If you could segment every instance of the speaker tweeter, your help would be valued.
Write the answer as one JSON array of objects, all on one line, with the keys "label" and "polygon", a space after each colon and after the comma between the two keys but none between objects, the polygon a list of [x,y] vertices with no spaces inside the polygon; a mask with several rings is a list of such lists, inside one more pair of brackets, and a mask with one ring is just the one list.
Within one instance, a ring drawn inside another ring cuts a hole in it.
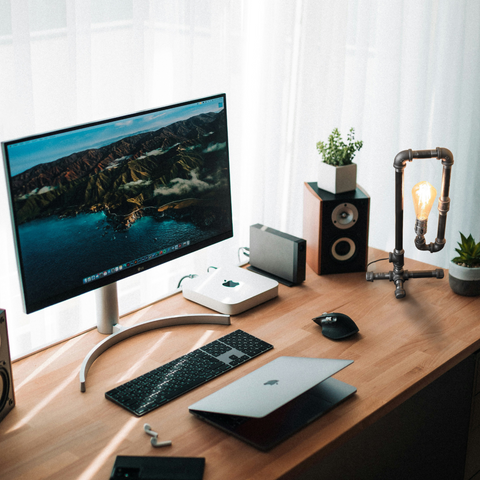
[{"label": "speaker tweeter", "polygon": [[342,203],[338,205],[333,209],[332,215],[332,221],[335,226],[340,229],[346,229],[350,228],[354,226],[358,219],[358,209],[353,204],[349,203]]}]

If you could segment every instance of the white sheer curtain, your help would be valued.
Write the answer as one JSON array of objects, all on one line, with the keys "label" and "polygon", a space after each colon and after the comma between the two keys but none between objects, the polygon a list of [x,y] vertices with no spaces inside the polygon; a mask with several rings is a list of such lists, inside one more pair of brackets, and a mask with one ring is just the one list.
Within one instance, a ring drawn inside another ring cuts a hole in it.
[{"label": "white sheer curtain", "polygon": [[[414,215],[409,192],[414,184],[425,178],[440,189],[441,167],[436,159],[412,162],[405,169],[405,255],[446,267],[456,245],[459,230],[480,240],[478,205],[480,201],[479,135],[480,83],[480,3],[475,0],[376,0],[243,0],[0,0],[0,140],[9,139],[220,92],[227,92],[236,238],[203,253],[159,267],[119,284],[121,313],[174,291],[180,277],[221,261],[238,262],[237,247],[248,245],[248,226],[257,222],[302,237],[302,182],[316,180],[318,161],[315,145],[336,127],[345,133],[353,126],[365,146],[357,157],[359,182],[371,196],[370,245],[389,251],[394,247],[394,178],[393,159],[400,150],[448,147],[455,155],[451,191],[452,203],[447,222],[447,247],[435,256],[413,248]],[[95,324],[94,297],[89,294],[28,316],[23,311],[4,180],[0,184],[0,307],[6,308],[12,354],[15,358]],[[433,241],[436,231],[436,213],[432,212],[427,242]]]}]

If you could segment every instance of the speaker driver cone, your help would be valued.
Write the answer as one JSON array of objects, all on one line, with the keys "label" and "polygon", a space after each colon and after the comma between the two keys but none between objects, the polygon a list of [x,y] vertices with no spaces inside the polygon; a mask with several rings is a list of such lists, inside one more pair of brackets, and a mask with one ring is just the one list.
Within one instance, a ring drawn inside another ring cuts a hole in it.
[{"label": "speaker driver cone", "polygon": [[0,423],[15,405],[15,400],[13,386],[13,379],[11,369],[11,363],[8,340],[6,318],[5,310],[0,309]]},{"label": "speaker driver cone", "polygon": [[342,262],[351,259],[354,255],[356,250],[356,246],[353,240],[346,237],[342,237],[334,242],[331,249],[332,256],[337,260]]},{"label": "speaker driver cone", "polygon": [[5,406],[6,403],[8,398],[9,388],[9,381],[8,376],[6,370],[2,367],[0,365],[0,412],[2,411]]}]

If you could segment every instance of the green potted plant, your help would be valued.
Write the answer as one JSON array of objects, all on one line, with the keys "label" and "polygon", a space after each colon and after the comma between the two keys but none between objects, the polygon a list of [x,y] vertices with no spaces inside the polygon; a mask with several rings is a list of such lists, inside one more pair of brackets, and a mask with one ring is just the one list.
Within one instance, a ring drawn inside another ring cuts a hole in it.
[{"label": "green potted plant", "polygon": [[476,243],[471,234],[467,238],[460,231],[461,241],[457,243],[459,247],[454,250],[459,254],[451,260],[449,271],[449,284],[453,291],[458,294],[468,296],[476,296],[480,295],[480,242]]},{"label": "green potted plant", "polygon": [[354,128],[351,128],[347,136],[347,143],[344,142],[338,129],[334,128],[327,142],[319,141],[316,145],[318,152],[323,159],[320,165],[319,177],[317,183],[319,188],[335,194],[351,191],[356,189],[357,166],[353,161],[356,153],[363,147],[363,141],[355,141],[354,136]]}]

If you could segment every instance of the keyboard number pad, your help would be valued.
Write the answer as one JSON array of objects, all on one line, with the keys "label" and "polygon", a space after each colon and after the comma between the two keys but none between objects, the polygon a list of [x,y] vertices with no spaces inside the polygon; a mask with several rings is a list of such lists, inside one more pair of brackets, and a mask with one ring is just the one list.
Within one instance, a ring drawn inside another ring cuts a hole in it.
[{"label": "keyboard number pad", "polygon": [[227,352],[220,355],[216,356],[217,359],[231,366],[236,366],[244,362],[249,361],[250,357],[244,353],[234,348],[229,347]]}]

